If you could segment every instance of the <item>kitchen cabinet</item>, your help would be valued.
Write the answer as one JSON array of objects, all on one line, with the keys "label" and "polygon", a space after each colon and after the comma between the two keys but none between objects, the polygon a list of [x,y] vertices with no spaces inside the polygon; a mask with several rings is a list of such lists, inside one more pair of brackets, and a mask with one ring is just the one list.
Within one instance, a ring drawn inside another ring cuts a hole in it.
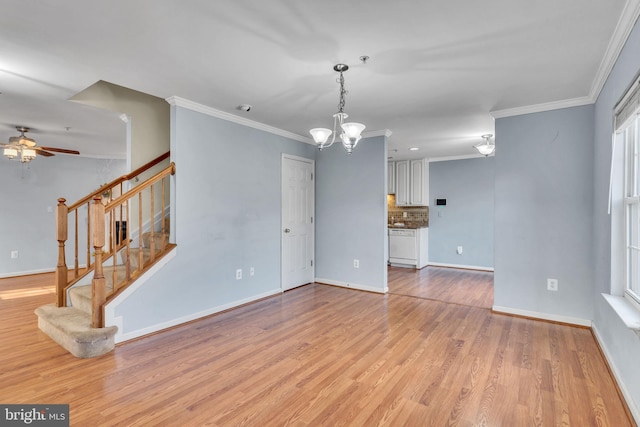
[{"label": "kitchen cabinet", "polygon": [[388,232],[389,246],[389,262],[392,266],[405,267],[409,268],[413,267],[419,269],[425,267],[428,263],[428,227],[418,228],[419,229],[390,228]]},{"label": "kitchen cabinet", "polygon": [[409,160],[405,161],[399,161],[395,162],[395,184],[396,206],[403,206],[408,205],[409,201],[409,181],[410,175],[409,170]]},{"label": "kitchen cabinet", "polygon": [[429,166],[428,159],[419,159],[417,160],[408,160],[395,162],[396,181],[396,206],[428,206],[429,202]]},{"label": "kitchen cabinet", "polygon": [[396,178],[395,167],[395,162],[389,160],[388,165],[388,185],[387,194],[395,194],[396,192],[396,186],[395,182]]}]

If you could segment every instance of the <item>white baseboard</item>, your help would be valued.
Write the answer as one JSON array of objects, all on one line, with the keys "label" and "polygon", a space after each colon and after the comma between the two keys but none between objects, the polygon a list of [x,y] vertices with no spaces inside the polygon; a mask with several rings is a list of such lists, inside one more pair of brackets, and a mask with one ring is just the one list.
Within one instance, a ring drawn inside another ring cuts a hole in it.
[{"label": "white baseboard", "polygon": [[474,270],[485,271],[494,272],[494,267],[478,266],[464,265],[456,264],[429,262],[427,266],[440,267],[454,268]]},{"label": "white baseboard", "polygon": [[508,307],[496,306],[491,307],[493,311],[498,313],[511,314],[526,317],[557,322],[575,325],[579,326],[592,327],[592,321],[587,319],[583,319],[551,314],[518,309]]},{"label": "white baseboard", "polygon": [[388,293],[388,286],[382,289],[360,284],[351,283],[322,278],[315,278],[314,281],[318,283],[326,284],[331,285],[353,289],[361,290],[370,292],[381,293]]},{"label": "white baseboard", "polygon": [[15,272],[5,273],[0,274],[0,278],[4,278],[15,277],[31,275],[38,274],[47,273],[51,273],[56,271],[56,268],[50,269],[52,268],[47,268],[49,269],[42,269],[26,271]]},{"label": "white baseboard", "polygon": [[115,316],[116,307],[153,275],[173,257],[177,248],[161,260],[168,259],[163,263],[158,263],[112,301],[105,308],[105,326],[118,326],[118,331],[115,336],[115,343],[121,343],[182,324],[242,305],[248,303],[271,296],[282,293],[280,288],[256,295],[240,300],[194,313],[157,324],[125,333],[123,333],[123,320],[121,316]]},{"label": "white baseboard", "polygon": [[634,419],[636,424],[640,425],[640,412],[634,404],[634,400],[626,387],[622,376],[617,369],[610,352],[600,334],[595,324],[592,325],[592,330],[597,341],[605,357],[619,388]]},{"label": "white baseboard", "polygon": [[182,324],[205,317],[261,299],[282,293],[281,289],[279,288],[260,294],[219,306],[210,308],[202,311],[177,318],[161,323],[137,330],[129,332],[125,334],[120,332],[122,327],[122,321],[121,317],[118,327],[119,329],[115,337],[115,342],[119,343],[127,341],[170,328]]}]

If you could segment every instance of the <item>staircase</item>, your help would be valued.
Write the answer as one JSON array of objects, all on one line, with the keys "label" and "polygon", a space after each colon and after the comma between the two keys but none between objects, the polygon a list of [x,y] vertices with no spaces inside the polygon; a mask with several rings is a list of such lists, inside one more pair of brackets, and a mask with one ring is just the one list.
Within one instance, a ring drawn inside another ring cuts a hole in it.
[{"label": "staircase", "polygon": [[[128,191],[123,191],[123,183],[138,177],[142,173],[169,156],[168,152],[144,166],[102,187],[69,207],[65,205],[65,199],[59,199],[57,215],[58,263],[56,278],[57,303],[39,307],[35,311],[38,317],[38,327],[56,342],[76,357],[83,358],[97,357],[114,350],[117,327],[105,325],[103,317],[104,306],[176,246],[169,242],[169,220],[166,216],[167,202],[165,178],[175,173],[175,164],[171,165]],[[68,267],[66,260],[66,241],[73,245],[74,262],[72,267]],[[83,215],[87,218],[86,246],[79,237]],[[125,224],[134,224],[134,239],[128,238]],[[75,236],[69,240],[69,229]],[[79,267],[84,260],[86,268]],[[85,214],[78,212],[85,208]]]}]

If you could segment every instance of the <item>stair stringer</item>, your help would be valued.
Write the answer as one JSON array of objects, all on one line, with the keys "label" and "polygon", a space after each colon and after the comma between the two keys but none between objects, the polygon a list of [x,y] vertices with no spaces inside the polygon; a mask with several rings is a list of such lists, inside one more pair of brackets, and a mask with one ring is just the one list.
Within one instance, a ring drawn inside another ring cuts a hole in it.
[{"label": "stair stringer", "polygon": [[116,316],[116,308],[122,303],[139,288],[143,286],[146,281],[154,275],[167,264],[176,256],[177,246],[176,246],[155,262],[152,267],[143,273],[130,285],[104,306],[104,325],[117,326],[118,330],[114,338],[116,344],[132,339],[125,336],[123,332],[123,320],[121,316]]}]

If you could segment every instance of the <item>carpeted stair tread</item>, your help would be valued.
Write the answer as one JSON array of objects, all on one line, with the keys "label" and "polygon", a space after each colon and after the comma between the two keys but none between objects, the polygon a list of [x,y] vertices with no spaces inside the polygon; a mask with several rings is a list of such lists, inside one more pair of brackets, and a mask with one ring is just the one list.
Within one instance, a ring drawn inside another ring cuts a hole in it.
[{"label": "carpeted stair tread", "polygon": [[[165,233],[159,232],[154,232],[153,238],[154,240],[154,244],[156,251],[160,250],[162,249],[163,237],[165,246],[169,243],[169,232],[165,230]],[[150,248],[151,238],[151,232],[144,232],[142,236],[143,247]]]},{"label": "carpeted stair tread", "polygon": [[[136,270],[140,269],[139,266],[139,253],[142,252],[143,258],[143,267],[147,263],[150,258],[151,252],[150,248],[129,248],[129,254],[131,258],[131,269]],[[123,263],[127,263],[127,252],[125,247],[120,253]],[[159,248],[156,248],[156,255],[158,254]]]},{"label": "carpeted stair tread", "polygon": [[90,285],[84,286],[75,286],[69,290],[69,295],[71,302],[71,306],[84,312],[90,315],[91,313],[91,305],[92,289]]},{"label": "carpeted stair tread", "polygon": [[53,303],[36,308],[35,312],[38,317],[38,327],[56,342],[75,356],[81,358],[97,357],[113,350],[115,346],[114,337],[117,331],[117,327],[113,326],[102,328],[91,328],[91,315],[73,307],[57,307]]}]

